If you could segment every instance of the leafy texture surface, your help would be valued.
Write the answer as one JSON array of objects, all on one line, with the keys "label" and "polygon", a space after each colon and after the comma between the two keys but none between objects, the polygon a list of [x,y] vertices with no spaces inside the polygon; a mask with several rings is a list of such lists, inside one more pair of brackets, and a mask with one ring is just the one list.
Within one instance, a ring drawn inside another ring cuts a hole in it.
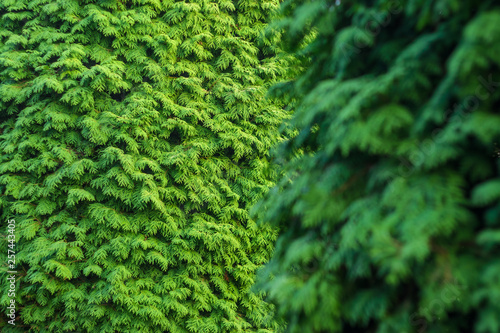
[{"label": "leafy texture surface", "polygon": [[[269,259],[277,231],[270,227],[257,227],[247,210],[272,185],[276,173],[269,163],[268,149],[282,138],[277,129],[286,114],[280,103],[263,98],[268,87],[284,76],[285,63],[278,56],[272,40],[258,39],[278,1],[156,1],[1,0],[0,5],[0,199],[3,220],[16,219],[18,287],[17,303],[19,319],[12,332],[275,332],[279,326],[272,318],[272,308],[258,295],[249,291],[257,268]],[[10,298],[2,292],[0,303],[4,309]],[[1,317],[0,326],[7,326],[5,315]],[[1,247],[7,247],[6,238],[2,238]]]}]

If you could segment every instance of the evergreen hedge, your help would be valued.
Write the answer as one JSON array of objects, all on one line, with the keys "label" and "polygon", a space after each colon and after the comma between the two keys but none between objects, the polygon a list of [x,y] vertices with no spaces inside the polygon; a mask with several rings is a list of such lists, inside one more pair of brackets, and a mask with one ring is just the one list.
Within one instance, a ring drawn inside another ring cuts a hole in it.
[{"label": "evergreen hedge", "polygon": [[280,147],[276,156],[286,160],[286,175],[255,209],[260,219],[282,228],[273,257],[261,273],[258,287],[263,287],[288,323],[288,332],[375,332],[380,333],[427,332],[460,332],[495,333],[500,331],[500,173],[500,162],[496,145],[500,137],[500,6],[495,1],[449,0],[375,1],[285,0],[281,19],[276,26],[284,32],[285,46],[310,65],[295,80],[277,87],[275,92],[295,101],[296,111],[290,126],[298,127],[300,134]]},{"label": "evergreen hedge", "polygon": [[[256,269],[269,259],[277,232],[269,226],[257,227],[247,211],[271,186],[277,174],[267,158],[270,147],[283,138],[277,128],[287,114],[280,102],[264,99],[267,88],[285,76],[286,63],[278,55],[273,41],[259,37],[279,3],[275,0],[250,1],[206,0],[177,1],[173,0],[1,0],[0,7],[0,201],[2,225],[12,217],[16,222],[17,307],[18,317],[14,328],[3,314],[0,321],[2,332],[275,332],[280,325],[272,318],[272,307],[250,290]],[[4,310],[10,301],[6,293],[1,293],[0,304]],[[2,290],[8,290],[5,269],[0,274]],[[7,250],[7,237],[2,237],[0,247]]]}]

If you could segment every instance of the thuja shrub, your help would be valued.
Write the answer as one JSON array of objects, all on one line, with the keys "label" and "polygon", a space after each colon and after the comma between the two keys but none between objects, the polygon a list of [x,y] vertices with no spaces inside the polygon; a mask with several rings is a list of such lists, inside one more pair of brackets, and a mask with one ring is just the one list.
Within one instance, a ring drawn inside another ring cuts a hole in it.
[{"label": "thuja shrub", "polygon": [[310,65],[295,81],[276,88],[276,92],[296,100],[296,110],[291,124],[301,130],[299,135],[280,147],[278,157],[285,160],[286,175],[256,208],[262,221],[269,221],[282,228],[272,259],[262,272],[260,283],[287,322],[289,332],[427,332],[461,332],[494,333],[500,331],[500,278],[500,183],[498,149],[495,144],[500,138],[500,7],[494,1],[365,1],[287,0],[276,28],[284,30],[285,46]]},{"label": "thuja shrub", "polygon": [[[278,56],[274,41],[260,36],[279,3],[274,0],[252,1],[202,0],[184,1],[164,0],[105,1],[47,0],[5,0],[0,2],[0,197],[2,226],[15,219],[17,285],[15,326],[8,324],[5,314],[0,321],[3,331],[29,332],[276,332],[280,326],[272,317],[273,308],[262,300],[262,295],[250,291],[256,269],[269,259],[277,232],[270,226],[257,227],[247,211],[272,185],[277,173],[268,158],[269,148],[283,137],[277,129],[287,113],[279,101],[265,98],[267,88],[285,76],[286,61]],[[3,292],[0,299],[3,314],[11,299]],[[1,276],[2,290],[9,288],[4,265]],[[7,237],[2,229],[2,254],[7,248]]]}]

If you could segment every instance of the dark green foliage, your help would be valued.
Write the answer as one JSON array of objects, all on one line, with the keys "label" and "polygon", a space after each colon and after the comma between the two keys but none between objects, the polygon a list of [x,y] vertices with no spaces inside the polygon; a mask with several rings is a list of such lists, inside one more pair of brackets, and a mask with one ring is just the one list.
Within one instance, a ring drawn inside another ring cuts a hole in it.
[{"label": "dark green foliage", "polygon": [[424,0],[403,2],[393,1],[316,1],[288,0],[283,4],[283,18],[277,26],[284,29],[287,47],[310,60],[310,66],[290,85],[276,90],[296,101],[296,114],[291,124],[300,130],[300,134],[281,148],[278,156],[286,159],[286,175],[257,208],[261,219],[283,227],[273,258],[263,271],[259,286],[263,286],[288,322],[288,332],[436,332],[462,332],[495,333],[500,331],[500,183],[498,149],[495,144],[500,138],[500,7],[493,1]]},{"label": "dark green foliage", "polygon": [[[4,0],[0,2],[0,199],[2,222],[14,217],[17,226],[18,316],[16,328],[6,324],[7,317],[2,315],[0,326],[19,332],[275,332],[278,326],[272,318],[272,308],[250,290],[256,269],[269,259],[277,231],[269,226],[257,227],[248,214],[248,208],[272,186],[276,174],[268,159],[269,148],[281,139],[277,128],[286,114],[279,102],[264,99],[268,87],[283,78],[285,63],[277,57],[273,41],[258,38],[278,4],[276,0],[250,1],[110,0],[106,1],[46,0]],[[0,303],[4,310],[10,299],[2,292]],[[0,276],[5,291],[5,267]],[[8,248],[3,236],[0,247]]]}]

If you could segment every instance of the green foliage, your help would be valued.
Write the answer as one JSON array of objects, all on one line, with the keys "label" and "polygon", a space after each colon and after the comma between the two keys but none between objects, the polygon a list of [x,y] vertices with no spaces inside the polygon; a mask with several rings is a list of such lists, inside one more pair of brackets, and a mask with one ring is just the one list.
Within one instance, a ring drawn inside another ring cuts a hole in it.
[{"label": "green foliage", "polygon": [[[279,3],[274,0],[252,1],[94,0],[1,0],[0,7],[0,203],[2,220],[16,219],[18,287],[17,300],[18,317],[15,328],[7,324],[3,314],[0,326],[15,332],[275,332],[279,326],[273,318],[272,307],[250,290],[256,269],[268,260],[278,231],[270,226],[257,227],[247,211],[273,184],[277,174],[269,159],[268,149],[283,138],[277,129],[287,114],[279,101],[264,98],[267,88],[285,77],[286,61],[278,55],[274,40],[259,37]],[[10,300],[4,292],[0,297],[3,310]],[[4,267],[1,276],[3,290],[7,290]],[[0,247],[7,249],[6,237],[2,237]]]},{"label": "green foliage", "polygon": [[286,175],[255,209],[260,219],[282,228],[273,257],[262,271],[259,282],[288,323],[288,332],[463,332],[494,333],[500,331],[500,289],[498,252],[500,248],[500,164],[494,144],[500,139],[500,7],[492,1],[363,1],[287,0],[282,7],[283,18],[275,25],[284,32],[285,46],[310,64],[291,85],[276,88],[276,92],[296,101],[296,112],[290,125],[300,129],[299,135],[281,146],[277,157],[285,160]]}]

